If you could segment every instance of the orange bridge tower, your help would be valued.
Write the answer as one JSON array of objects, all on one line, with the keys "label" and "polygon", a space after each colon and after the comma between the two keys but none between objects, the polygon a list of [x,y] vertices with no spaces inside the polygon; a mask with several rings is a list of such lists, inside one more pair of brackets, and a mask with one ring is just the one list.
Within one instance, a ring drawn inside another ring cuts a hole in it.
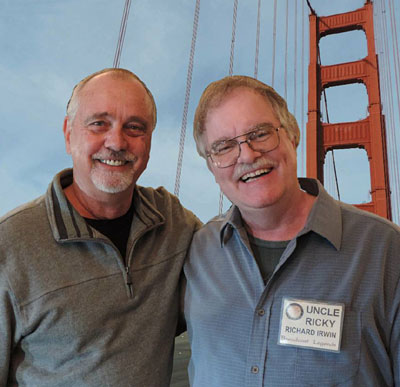
[{"label": "orange bridge tower", "polygon": [[[371,181],[371,203],[354,204],[360,208],[377,214],[391,220],[391,211],[386,144],[385,122],[382,113],[379,79],[378,59],[375,51],[373,17],[373,4],[368,0],[362,8],[350,12],[323,17],[319,17],[313,13],[310,16],[310,51],[307,137],[307,176],[317,178],[324,184],[323,168],[326,155],[328,151],[336,149],[362,148],[366,150],[369,162]],[[368,97],[368,117],[360,121],[330,124],[321,122],[321,97],[325,88],[352,83],[362,83],[366,86]],[[346,32],[353,30],[363,30],[366,36],[368,53],[366,57],[358,61],[325,66],[320,65],[318,58],[320,39],[326,35]]]}]

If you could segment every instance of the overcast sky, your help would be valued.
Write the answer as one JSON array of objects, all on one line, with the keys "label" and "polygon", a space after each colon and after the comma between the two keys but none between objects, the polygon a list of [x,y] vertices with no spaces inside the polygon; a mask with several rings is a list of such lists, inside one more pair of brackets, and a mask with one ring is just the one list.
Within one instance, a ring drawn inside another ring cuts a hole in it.
[{"label": "overcast sky", "polygon": [[[0,215],[23,203],[44,193],[55,173],[73,164],[65,151],[62,127],[66,103],[75,84],[88,74],[106,67],[112,67],[125,0],[0,0],[0,83],[2,92],[0,96],[1,115],[0,128]],[[120,66],[130,69],[141,77],[154,94],[158,108],[158,124],[154,134],[149,167],[140,179],[138,184],[155,187],[163,185],[173,193],[176,171],[195,4],[195,0],[132,0]],[[193,113],[201,93],[207,84],[228,74],[231,43],[233,0],[202,0],[201,4],[180,189],[180,199],[205,222],[218,212],[219,190],[203,159],[197,155],[192,137],[192,125]],[[295,18],[296,0],[289,0],[288,24],[286,21],[286,0],[278,0],[276,39],[276,57],[274,86],[281,95],[287,97],[289,109],[294,112],[303,131],[307,120],[308,7],[297,0],[297,18]],[[258,0],[239,0],[233,74],[254,75]],[[369,201],[369,171],[365,152],[361,150],[355,153],[339,152],[337,159],[343,201],[351,202]],[[351,121],[366,117],[368,104],[364,86],[352,85],[337,91],[328,89],[329,114],[332,122]],[[320,41],[322,64],[329,64],[360,59],[366,55],[366,46],[362,31],[354,31],[334,39],[327,37]],[[268,84],[272,84],[273,26],[273,0],[262,0],[261,5],[260,52],[257,77]],[[310,0],[318,15],[327,15],[356,9],[363,6],[365,0]],[[305,174],[304,148],[299,145],[299,174]],[[285,71],[286,24],[288,32],[288,65]],[[398,104],[395,100],[396,124],[398,129]],[[399,4],[396,0],[396,16],[400,15]],[[304,100],[301,94],[304,78]],[[230,203],[224,199],[224,209]]]}]

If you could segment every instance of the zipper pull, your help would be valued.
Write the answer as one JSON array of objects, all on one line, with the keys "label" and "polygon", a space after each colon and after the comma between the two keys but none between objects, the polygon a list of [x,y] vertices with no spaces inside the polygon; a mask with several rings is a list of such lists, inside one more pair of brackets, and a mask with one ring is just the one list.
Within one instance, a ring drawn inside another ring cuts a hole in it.
[{"label": "zipper pull", "polygon": [[129,293],[131,298],[133,297],[132,280],[131,276],[128,265],[125,269],[126,269],[126,283],[129,289]]}]

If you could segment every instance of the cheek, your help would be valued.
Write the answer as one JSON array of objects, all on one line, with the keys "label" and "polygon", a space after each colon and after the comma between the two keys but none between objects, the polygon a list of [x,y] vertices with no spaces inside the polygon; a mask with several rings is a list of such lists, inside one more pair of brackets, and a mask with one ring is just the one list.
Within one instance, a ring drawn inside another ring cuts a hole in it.
[{"label": "cheek", "polygon": [[101,136],[85,135],[82,133],[75,133],[75,135],[71,135],[70,148],[71,146],[71,153],[79,157],[83,158],[95,153],[100,149],[103,141],[100,137]]},{"label": "cheek", "polygon": [[229,184],[233,184],[233,177],[232,179],[233,170],[230,170],[230,168],[224,169],[217,169],[217,167],[212,166],[211,169],[212,172],[215,180],[218,185],[226,186]]},{"label": "cheek", "polygon": [[131,140],[133,141],[130,141],[129,148],[130,151],[138,156],[141,156],[148,159],[149,157],[151,146],[151,138],[141,137],[143,138],[137,138]]}]

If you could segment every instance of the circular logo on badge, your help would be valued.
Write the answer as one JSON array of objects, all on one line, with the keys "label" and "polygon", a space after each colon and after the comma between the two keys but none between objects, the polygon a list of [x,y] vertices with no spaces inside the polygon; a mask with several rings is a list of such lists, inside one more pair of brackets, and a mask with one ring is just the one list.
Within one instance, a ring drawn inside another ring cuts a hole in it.
[{"label": "circular logo on badge", "polygon": [[300,319],[303,315],[304,312],[302,306],[297,303],[290,303],[286,308],[285,312],[287,317],[292,320],[296,320]]}]

